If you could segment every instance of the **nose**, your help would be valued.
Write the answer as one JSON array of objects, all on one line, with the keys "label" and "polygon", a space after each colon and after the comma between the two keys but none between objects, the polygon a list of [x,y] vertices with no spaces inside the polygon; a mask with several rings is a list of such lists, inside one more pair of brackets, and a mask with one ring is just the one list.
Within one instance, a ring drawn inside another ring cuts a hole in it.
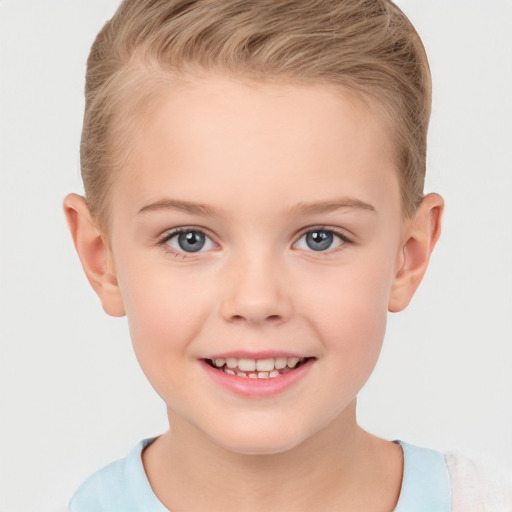
[{"label": "nose", "polygon": [[221,313],[225,320],[232,322],[246,323],[255,325],[268,323],[279,324],[288,320],[292,313],[291,290],[280,265],[276,262],[257,254],[251,254],[234,264],[229,274],[227,284],[221,307]]}]

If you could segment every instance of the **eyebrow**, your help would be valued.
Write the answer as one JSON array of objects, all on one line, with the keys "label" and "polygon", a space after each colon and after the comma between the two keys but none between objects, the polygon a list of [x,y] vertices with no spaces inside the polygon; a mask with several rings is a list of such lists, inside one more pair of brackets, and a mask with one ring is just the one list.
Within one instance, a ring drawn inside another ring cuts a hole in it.
[{"label": "eyebrow", "polygon": [[341,199],[322,201],[318,201],[307,203],[302,202],[290,209],[290,213],[293,215],[309,215],[327,213],[341,209],[353,209],[369,211],[376,213],[376,210],[374,206],[361,200],[353,198],[341,198]]},{"label": "eyebrow", "polygon": [[217,209],[204,204],[172,199],[163,199],[144,206],[138,211],[137,215],[143,214],[151,211],[170,210],[176,210],[185,212],[191,214],[208,216],[212,216],[218,213]]},{"label": "eyebrow", "polygon": [[[289,215],[309,215],[327,213],[341,209],[355,209],[376,212],[375,207],[368,203],[358,199],[350,198],[343,198],[334,200],[309,202],[311,203],[301,202],[289,210]],[[138,211],[137,215],[141,215],[148,212],[166,210],[176,210],[195,215],[214,216],[220,214],[219,210],[211,206],[205,204],[173,199],[162,199],[144,206]]]}]

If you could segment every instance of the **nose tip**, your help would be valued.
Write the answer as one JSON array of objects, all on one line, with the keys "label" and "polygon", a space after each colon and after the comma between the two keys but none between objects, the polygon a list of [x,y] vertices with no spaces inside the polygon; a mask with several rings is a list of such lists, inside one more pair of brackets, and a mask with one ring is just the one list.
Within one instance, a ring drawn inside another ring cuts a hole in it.
[{"label": "nose tip", "polygon": [[262,324],[278,324],[288,320],[292,311],[291,301],[282,275],[269,265],[264,266],[261,262],[256,264],[245,266],[241,272],[236,274],[231,281],[232,285],[227,287],[228,291],[222,303],[222,314],[225,320],[230,322],[245,323],[253,325]]}]

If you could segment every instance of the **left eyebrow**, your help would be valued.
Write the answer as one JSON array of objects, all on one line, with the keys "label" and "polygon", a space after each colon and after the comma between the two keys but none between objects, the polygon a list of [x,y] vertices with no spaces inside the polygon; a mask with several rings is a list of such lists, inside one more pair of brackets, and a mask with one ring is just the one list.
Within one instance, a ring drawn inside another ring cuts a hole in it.
[{"label": "left eyebrow", "polygon": [[138,211],[137,216],[151,211],[172,210],[182,211],[194,215],[213,216],[219,213],[216,209],[208,205],[186,201],[171,199],[163,199],[144,206]]},{"label": "left eyebrow", "polygon": [[319,201],[307,203],[301,202],[290,210],[291,215],[309,215],[327,213],[341,209],[353,209],[369,211],[376,213],[376,210],[374,206],[361,200],[353,198],[342,198],[342,199],[323,201]]}]

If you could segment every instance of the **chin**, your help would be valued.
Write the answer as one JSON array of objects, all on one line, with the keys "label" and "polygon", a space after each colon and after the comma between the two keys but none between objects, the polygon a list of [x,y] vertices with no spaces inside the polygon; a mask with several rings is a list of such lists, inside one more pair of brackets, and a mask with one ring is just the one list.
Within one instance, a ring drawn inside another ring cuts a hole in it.
[{"label": "chin", "polygon": [[231,452],[243,455],[271,455],[283,453],[292,450],[301,444],[309,437],[305,431],[288,428],[282,424],[263,425],[259,423],[254,422],[250,425],[246,425],[245,428],[231,428],[223,432],[216,432],[209,436],[217,445]]}]

